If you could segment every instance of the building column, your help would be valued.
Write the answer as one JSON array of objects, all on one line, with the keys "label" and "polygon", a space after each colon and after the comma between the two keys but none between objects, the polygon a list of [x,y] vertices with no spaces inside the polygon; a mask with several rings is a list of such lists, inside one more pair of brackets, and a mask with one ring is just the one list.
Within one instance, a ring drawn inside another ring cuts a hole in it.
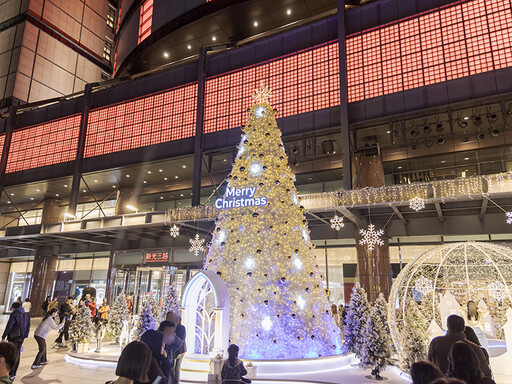
[{"label": "building column", "polygon": [[[357,243],[356,247],[357,253],[358,277],[360,285],[367,291],[369,301],[374,301],[382,292],[387,300],[388,298],[392,283],[391,265],[389,254],[389,239],[383,238],[384,245],[376,245],[373,251],[368,250],[367,246]],[[353,184],[356,188],[375,187],[380,187],[385,185],[383,164],[381,154],[371,155],[359,154],[354,157],[354,177]]]},{"label": "building column", "polygon": [[[32,304],[31,317],[44,315],[41,306],[47,296],[52,296],[55,281],[58,257],[53,247],[38,247],[36,251],[34,258],[31,276],[29,297]],[[58,199],[47,199],[44,201],[41,224],[56,223],[61,220],[62,207],[61,209]]]},{"label": "building column", "polygon": [[105,297],[106,297],[109,304],[110,305],[112,305],[115,298],[114,296],[115,282],[117,268],[114,265],[115,251],[111,249],[109,259],[109,264],[107,273],[106,286],[106,292]]},{"label": "building column", "polygon": [[[117,192],[117,198],[115,210],[115,216],[120,215],[134,213],[138,210],[138,202],[138,197],[133,189],[119,189]],[[130,206],[134,208],[137,208],[137,210],[132,209],[128,208]]]}]

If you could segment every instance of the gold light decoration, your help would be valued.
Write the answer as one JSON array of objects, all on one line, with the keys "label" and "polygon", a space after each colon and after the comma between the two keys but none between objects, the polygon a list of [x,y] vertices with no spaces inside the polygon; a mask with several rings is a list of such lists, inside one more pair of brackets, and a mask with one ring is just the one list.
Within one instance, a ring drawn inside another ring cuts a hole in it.
[{"label": "gold light decoration", "polygon": [[381,246],[385,244],[381,238],[384,233],[382,229],[375,231],[375,225],[370,223],[367,230],[361,229],[360,234],[364,237],[359,242],[360,245],[367,245],[368,250],[373,251],[377,245]]}]

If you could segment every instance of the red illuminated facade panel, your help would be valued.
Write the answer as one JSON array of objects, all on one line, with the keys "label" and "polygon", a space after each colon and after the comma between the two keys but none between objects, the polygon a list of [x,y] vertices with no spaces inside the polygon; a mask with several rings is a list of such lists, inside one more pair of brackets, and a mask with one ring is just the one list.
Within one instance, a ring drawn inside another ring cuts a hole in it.
[{"label": "red illuminated facade panel", "polygon": [[140,10],[139,30],[138,39],[138,43],[142,42],[145,39],[151,34],[152,21],[153,9],[153,0],[147,0],[142,3]]},{"label": "red illuminated facade panel", "polygon": [[205,100],[205,121],[204,132],[209,133],[240,126],[246,118],[245,112],[252,104],[252,94],[262,81],[273,89],[272,105],[279,111],[279,117],[294,115],[339,105],[339,94],[338,45],[332,43],[262,64],[208,79],[206,83]]},{"label": "red illuminated facade panel", "polygon": [[97,156],[161,143],[190,137],[195,134],[195,126],[197,95],[197,83],[195,83],[145,97],[90,111],[85,148],[85,157]]},{"label": "red illuminated facade panel", "polygon": [[80,115],[76,115],[42,124],[32,126],[14,131],[12,137],[6,172],[10,173],[74,160],[76,156],[80,122]]},{"label": "red illuminated facade panel", "polygon": [[0,158],[1,158],[3,151],[4,142],[5,138],[5,135],[0,135]]},{"label": "red illuminated facade panel", "polygon": [[432,12],[390,25],[349,37],[347,43],[348,102],[352,102],[463,77],[512,66],[512,12],[510,0],[474,0]]}]

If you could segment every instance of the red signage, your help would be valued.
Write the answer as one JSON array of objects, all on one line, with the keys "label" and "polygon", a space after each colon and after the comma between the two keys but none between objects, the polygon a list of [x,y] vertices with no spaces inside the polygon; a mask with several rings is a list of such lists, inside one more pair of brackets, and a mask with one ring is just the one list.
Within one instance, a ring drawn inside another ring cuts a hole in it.
[{"label": "red signage", "polygon": [[145,262],[148,263],[165,263],[169,262],[169,251],[145,251]]}]

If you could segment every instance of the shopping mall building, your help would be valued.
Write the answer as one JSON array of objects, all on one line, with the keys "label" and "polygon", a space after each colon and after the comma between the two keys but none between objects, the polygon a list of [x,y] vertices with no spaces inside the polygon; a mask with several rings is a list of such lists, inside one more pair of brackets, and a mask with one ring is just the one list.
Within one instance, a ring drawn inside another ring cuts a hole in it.
[{"label": "shopping mall building", "polygon": [[[202,265],[205,251],[190,252],[190,242],[197,234],[208,243],[217,213],[213,202],[223,194],[254,89],[262,82],[273,90],[272,102],[310,227],[318,262],[332,303],[343,304],[356,280],[361,282],[374,298],[378,292],[386,292],[403,265],[427,250],[446,242],[477,240],[512,245],[512,227],[505,214],[512,209],[512,0],[135,0],[105,1],[13,0],[0,6],[0,189],[0,300],[6,310],[18,296],[29,297],[37,309],[46,295],[66,296],[88,286],[96,287],[98,297],[111,297],[123,289],[137,298],[150,290],[158,296],[170,282],[180,289]],[[370,223],[383,230],[382,243],[371,250],[359,244]],[[180,233],[174,238],[169,231],[175,224]],[[330,221],[336,216],[343,219],[343,224]]]}]

